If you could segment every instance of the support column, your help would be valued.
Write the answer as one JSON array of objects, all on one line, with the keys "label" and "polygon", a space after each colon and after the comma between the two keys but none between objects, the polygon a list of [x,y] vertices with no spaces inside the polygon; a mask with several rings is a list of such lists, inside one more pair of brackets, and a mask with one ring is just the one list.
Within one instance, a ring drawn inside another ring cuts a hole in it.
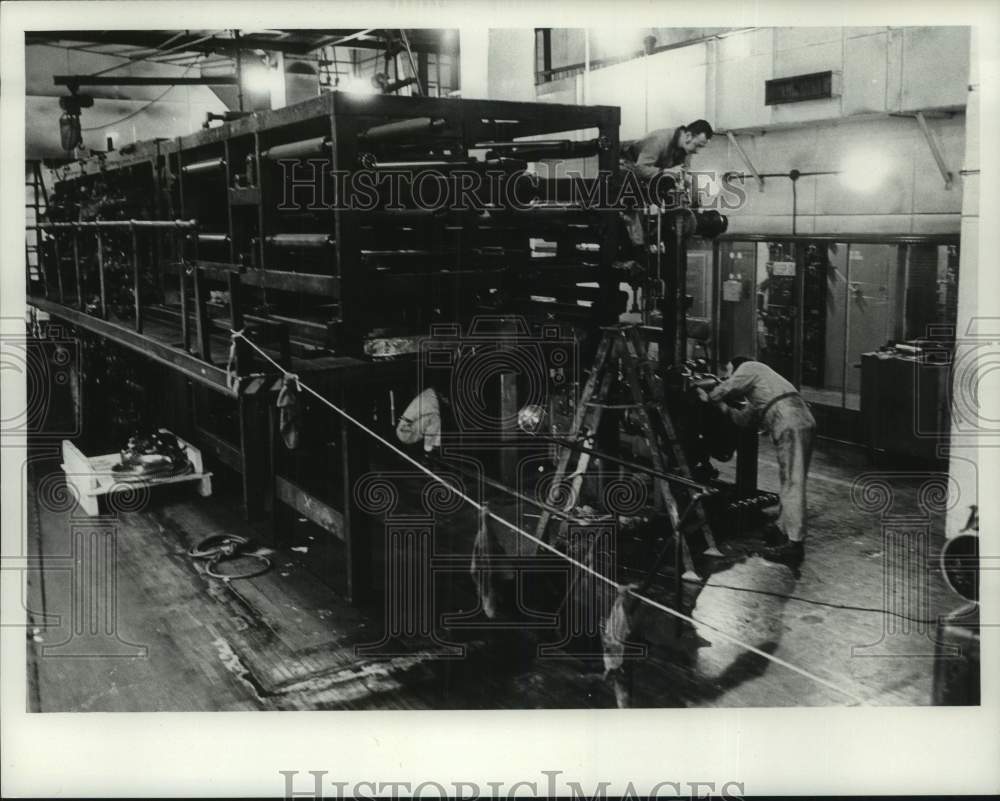
[{"label": "support column", "polygon": [[274,484],[271,476],[270,447],[265,433],[268,429],[268,415],[266,407],[271,397],[266,381],[254,378],[240,394],[237,401],[238,407],[240,442],[242,469],[242,484],[246,519],[250,522],[258,522],[266,519],[273,506],[273,496]]},{"label": "support column", "polygon": [[[343,529],[345,537],[347,572],[347,600],[356,605],[370,597],[372,585],[372,527],[370,517],[362,506],[363,498],[359,497],[357,484],[360,478],[369,471],[369,462],[367,450],[368,438],[352,423],[341,417],[341,473],[343,504]],[[342,389],[337,400],[338,405],[356,419],[363,419],[361,399],[357,397],[358,389],[349,390]]]},{"label": "support column", "polygon": [[994,445],[998,430],[992,414],[981,414],[980,410],[996,407],[996,373],[988,375],[1000,349],[1000,311],[996,307],[996,293],[987,286],[979,286],[980,252],[995,253],[1000,244],[996,226],[989,224],[980,231],[980,214],[992,222],[997,211],[994,198],[988,193],[979,198],[981,160],[988,170],[997,166],[995,148],[986,148],[981,155],[979,143],[980,121],[998,112],[996,98],[980,93],[979,61],[987,63],[996,56],[996,44],[984,42],[974,26],[970,31],[970,61],[969,92],[965,118],[966,150],[962,171],[963,206],[962,210],[955,351],[952,364],[951,429],[948,471],[960,490],[958,502],[947,511],[946,536],[953,536],[965,525],[970,505],[979,503],[979,477],[996,464],[996,449],[980,445]]}]

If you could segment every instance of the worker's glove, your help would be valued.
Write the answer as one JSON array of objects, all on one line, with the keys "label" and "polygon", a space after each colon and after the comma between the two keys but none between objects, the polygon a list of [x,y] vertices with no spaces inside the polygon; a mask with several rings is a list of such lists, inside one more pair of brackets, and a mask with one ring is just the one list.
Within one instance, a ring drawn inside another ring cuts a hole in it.
[{"label": "worker's glove", "polygon": [[684,186],[687,180],[687,171],[685,165],[678,165],[674,167],[666,168],[661,169],[660,173],[661,175],[670,177],[677,186]]}]

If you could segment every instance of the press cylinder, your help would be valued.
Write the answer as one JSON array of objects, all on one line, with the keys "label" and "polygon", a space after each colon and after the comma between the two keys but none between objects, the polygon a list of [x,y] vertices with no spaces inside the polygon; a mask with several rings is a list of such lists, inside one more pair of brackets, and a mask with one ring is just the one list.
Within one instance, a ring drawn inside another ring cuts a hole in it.
[{"label": "press cylinder", "polygon": [[364,158],[358,159],[364,168],[374,170],[396,170],[401,171],[406,170],[416,172],[436,170],[463,169],[479,167],[481,163],[473,159],[453,160],[424,160],[402,161],[379,161],[369,154],[364,154]]},{"label": "press cylinder", "polygon": [[528,161],[563,158],[579,158],[597,155],[604,147],[601,138],[581,142],[565,140],[526,142],[490,142],[477,145],[477,148],[484,148],[488,149],[487,157],[496,156],[514,157]]},{"label": "press cylinder", "polygon": [[369,142],[383,141],[422,134],[432,133],[437,130],[444,127],[447,122],[443,119],[434,119],[425,117],[401,120],[372,127],[361,134],[361,138]]},{"label": "press cylinder", "polygon": [[261,154],[263,158],[273,161],[284,159],[291,159],[322,155],[329,148],[330,142],[329,137],[322,136],[271,147],[265,150]]},{"label": "press cylinder", "polygon": [[335,240],[328,234],[320,233],[287,233],[267,236],[264,241],[268,244],[275,247],[284,248],[314,249],[327,247],[333,244]]},{"label": "press cylinder", "polygon": [[181,167],[182,174],[194,174],[208,172],[221,169],[225,167],[226,163],[225,159],[219,157],[189,164]]}]

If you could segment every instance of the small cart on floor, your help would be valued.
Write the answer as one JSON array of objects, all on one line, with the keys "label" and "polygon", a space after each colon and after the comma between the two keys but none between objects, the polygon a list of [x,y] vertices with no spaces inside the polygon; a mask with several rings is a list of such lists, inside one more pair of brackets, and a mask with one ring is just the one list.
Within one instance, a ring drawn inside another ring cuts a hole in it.
[{"label": "small cart on floor", "polygon": [[184,450],[192,469],[187,472],[167,476],[125,480],[112,468],[122,460],[119,453],[87,457],[69,440],[62,440],[62,467],[67,485],[75,490],[76,499],[86,514],[93,516],[99,515],[98,502],[99,496],[125,491],[130,491],[186,482],[197,482],[198,494],[206,498],[212,494],[211,473],[205,472],[201,453],[199,449],[178,437],[178,442]]}]

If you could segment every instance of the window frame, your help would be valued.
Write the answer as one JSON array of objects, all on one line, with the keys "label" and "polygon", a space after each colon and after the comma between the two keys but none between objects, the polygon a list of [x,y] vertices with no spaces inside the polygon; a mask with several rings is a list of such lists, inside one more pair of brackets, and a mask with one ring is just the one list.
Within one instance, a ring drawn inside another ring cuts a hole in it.
[{"label": "window frame", "polygon": [[[902,270],[902,278],[908,277],[911,245],[924,245],[956,247],[960,258],[960,236],[956,234],[926,235],[815,235],[743,234],[733,233],[723,235],[714,240],[712,248],[712,340],[716,343],[715,362],[720,360],[719,346],[722,340],[722,248],[733,243],[751,244],[780,242],[793,244],[797,265],[796,295],[799,309],[794,337],[793,375],[788,377],[797,387],[801,386],[803,322],[804,316],[801,312],[803,301],[802,259],[807,243],[841,243],[849,249],[856,244],[876,244],[897,246],[897,270]],[[907,302],[904,280],[892,310],[893,317],[891,327],[898,342],[906,332]],[[847,404],[847,339],[850,330],[849,316],[845,316],[845,350],[840,405],[829,408],[851,411]],[[757,313],[757,266],[755,262],[751,294],[753,318]],[[948,321],[938,320],[935,324],[947,331]],[[752,340],[754,357],[758,354],[755,335]]]}]

